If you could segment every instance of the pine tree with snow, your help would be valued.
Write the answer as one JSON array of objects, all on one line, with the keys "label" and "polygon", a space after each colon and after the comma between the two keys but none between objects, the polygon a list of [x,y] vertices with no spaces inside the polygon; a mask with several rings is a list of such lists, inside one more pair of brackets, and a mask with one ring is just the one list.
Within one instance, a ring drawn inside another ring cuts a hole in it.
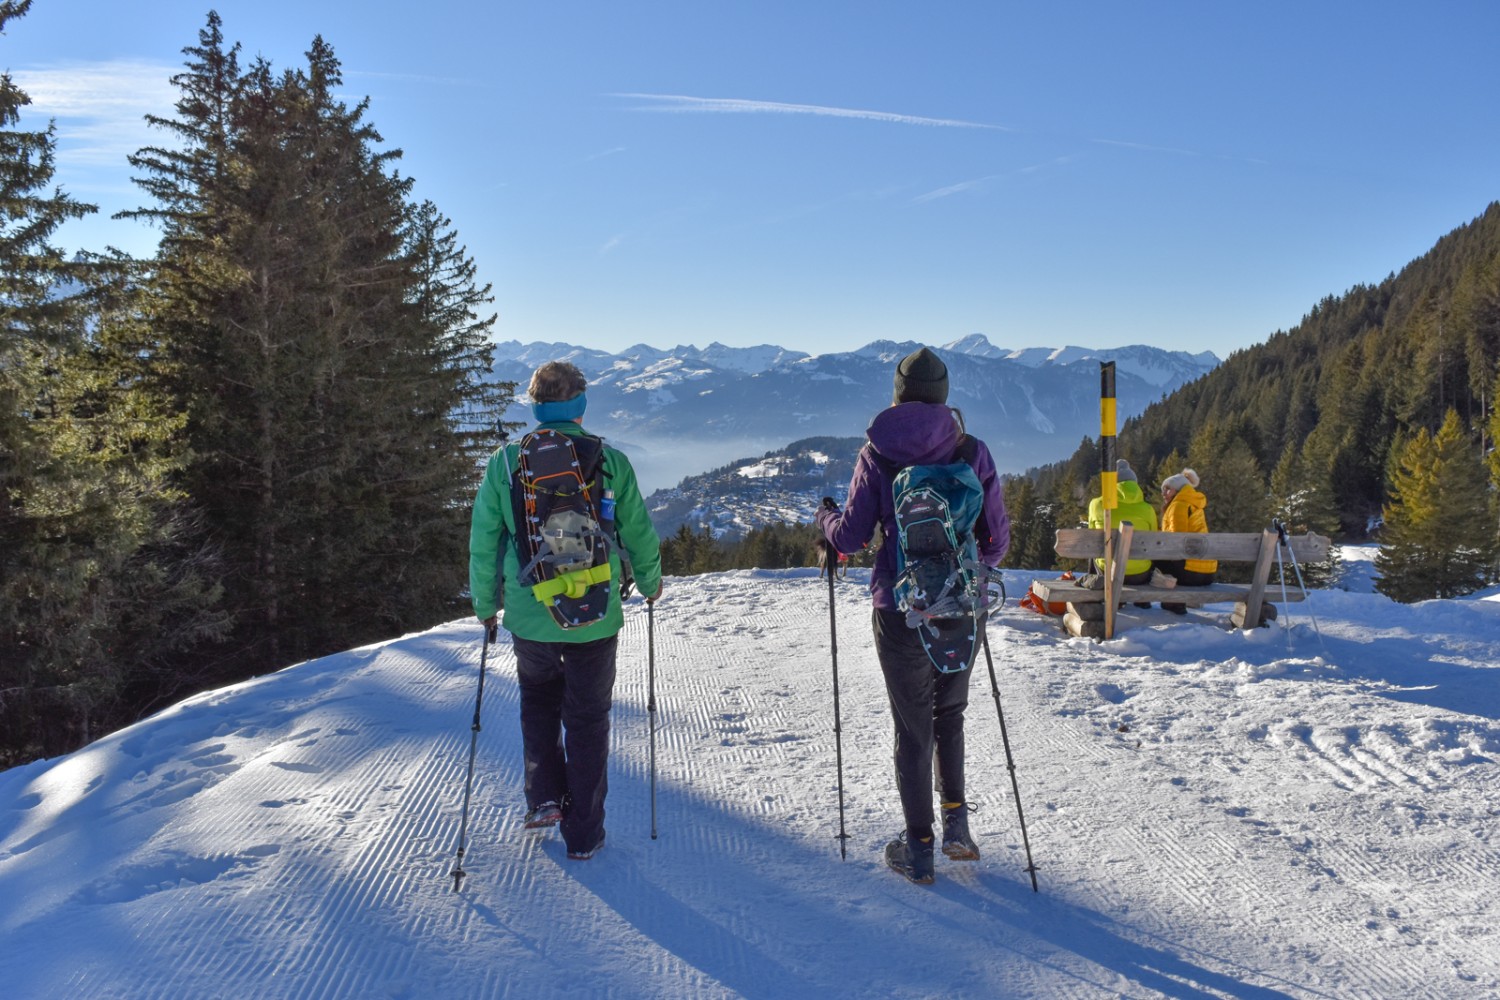
[{"label": "pine tree with snow", "polygon": [[1381,576],[1376,589],[1394,599],[1407,603],[1434,598],[1450,598],[1474,592],[1492,581],[1497,550],[1493,498],[1482,464],[1455,411],[1449,409],[1436,435],[1423,428],[1401,448],[1392,477],[1392,499],[1384,508],[1385,523],[1381,538],[1385,545],[1375,561]]}]

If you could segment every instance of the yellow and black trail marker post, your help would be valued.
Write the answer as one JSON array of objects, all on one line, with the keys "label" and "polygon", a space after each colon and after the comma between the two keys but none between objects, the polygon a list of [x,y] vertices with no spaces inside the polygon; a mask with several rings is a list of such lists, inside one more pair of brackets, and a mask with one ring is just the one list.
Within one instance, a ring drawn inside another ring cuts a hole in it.
[{"label": "yellow and black trail marker post", "polygon": [[1116,605],[1114,561],[1115,543],[1113,514],[1117,506],[1116,391],[1115,362],[1109,361],[1100,363],[1101,388],[1100,393],[1101,433],[1100,444],[1101,466],[1101,491],[1104,539],[1104,639],[1113,638],[1116,613]]}]

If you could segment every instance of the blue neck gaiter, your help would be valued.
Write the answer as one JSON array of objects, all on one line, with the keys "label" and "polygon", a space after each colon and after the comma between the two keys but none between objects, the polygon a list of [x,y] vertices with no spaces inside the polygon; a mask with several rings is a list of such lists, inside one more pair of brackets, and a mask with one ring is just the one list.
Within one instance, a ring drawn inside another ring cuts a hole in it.
[{"label": "blue neck gaiter", "polygon": [[587,404],[586,393],[579,393],[576,397],[565,401],[555,401],[540,403],[533,403],[531,408],[535,420],[540,423],[575,420],[583,416]]}]

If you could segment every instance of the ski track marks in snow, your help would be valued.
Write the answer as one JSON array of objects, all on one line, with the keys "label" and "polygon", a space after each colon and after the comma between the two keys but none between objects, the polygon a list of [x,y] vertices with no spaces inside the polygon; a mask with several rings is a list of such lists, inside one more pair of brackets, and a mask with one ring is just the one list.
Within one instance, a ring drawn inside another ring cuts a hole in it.
[{"label": "ski track marks in snow", "polygon": [[448,996],[759,997],[1480,997],[1500,994],[1495,924],[1500,863],[1490,835],[1500,811],[1500,700],[1491,691],[1500,642],[1494,613],[1441,602],[1426,608],[1440,627],[1420,628],[1416,610],[1381,603],[1378,620],[1351,595],[1313,594],[1322,627],[1227,632],[1219,614],[1128,613],[1121,637],[1103,644],[1063,637],[1051,621],[1011,607],[992,631],[994,662],[1042,892],[1031,893],[985,658],[971,679],[967,777],[981,862],[939,862],[937,886],[914,888],[884,870],[879,849],[901,827],[891,768],[891,721],[871,642],[869,600],[858,572],[835,586],[848,859],[841,862],[827,584],[809,572],[742,572],[671,581],[655,612],[657,840],[651,839],[647,615],[638,601],[626,610],[613,721],[607,846],[594,862],[567,862],[556,831],[524,831],[514,660],[507,635],[490,648],[461,894],[450,891],[481,644],[478,624],[461,621],[198,696],[69,756],[0,774],[0,972],[12,997],[414,997]]}]

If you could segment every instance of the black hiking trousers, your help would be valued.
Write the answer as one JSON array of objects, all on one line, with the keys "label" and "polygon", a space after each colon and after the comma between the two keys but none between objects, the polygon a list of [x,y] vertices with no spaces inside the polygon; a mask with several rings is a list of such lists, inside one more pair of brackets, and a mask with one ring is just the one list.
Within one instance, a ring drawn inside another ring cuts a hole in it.
[{"label": "black hiking trousers", "polygon": [[895,730],[894,757],[897,785],[909,841],[933,837],[934,816],[933,797],[934,788],[942,802],[964,802],[964,713],[967,707],[971,670],[944,674],[936,669],[924,650],[916,631],[906,625],[904,613],[876,608],[873,617],[876,650],[886,684]]},{"label": "black hiking trousers", "polygon": [[516,655],[525,774],[525,791],[528,810],[547,802],[558,802],[563,807],[562,835],[569,852],[591,851],[603,837],[612,692],[616,674],[617,635],[583,643],[533,641],[516,636],[512,638]]}]

